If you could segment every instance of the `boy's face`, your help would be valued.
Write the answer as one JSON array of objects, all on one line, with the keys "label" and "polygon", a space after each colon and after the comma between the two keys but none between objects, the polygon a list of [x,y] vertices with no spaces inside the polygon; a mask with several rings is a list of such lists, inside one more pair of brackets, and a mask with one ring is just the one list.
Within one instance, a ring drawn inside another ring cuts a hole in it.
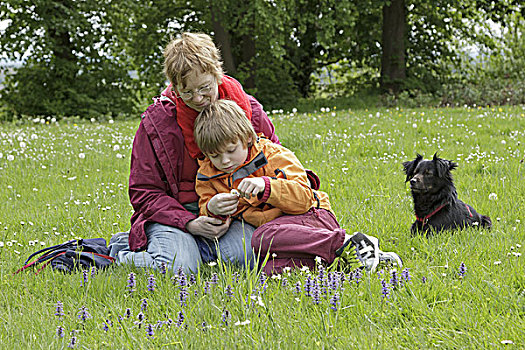
[{"label": "boy's face", "polygon": [[185,79],[184,84],[180,84],[176,86],[177,93],[184,101],[187,106],[199,112],[211,103],[216,101],[218,97],[218,86],[216,78],[211,73],[204,73],[199,70],[193,70]]},{"label": "boy's face", "polygon": [[210,160],[217,170],[227,173],[231,173],[244,163],[246,161],[248,154],[248,148],[244,146],[240,140],[235,143],[229,143],[226,147],[224,152],[220,153],[208,154],[206,155]]}]

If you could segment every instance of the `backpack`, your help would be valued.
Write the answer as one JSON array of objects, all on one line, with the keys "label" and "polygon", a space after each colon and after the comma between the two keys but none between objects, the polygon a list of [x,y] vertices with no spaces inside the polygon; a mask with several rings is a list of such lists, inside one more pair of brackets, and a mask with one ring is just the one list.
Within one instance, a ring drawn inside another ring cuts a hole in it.
[{"label": "backpack", "polygon": [[[109,249],[106,245],[106,240],[102,238],[92,238],[90,239],[75,239],[56,245],[44,248],[30,255],[22,267],[15,272],[16,274],[30,267],[35,267],[40,266],[34,274],[37,274],[49,265],[55,270],[67,273],[71,273],[81,269],[88,269],[93,266],[100,269],[104,269],[114,262],[115,258],[109,256]],[[38,256],[37,258],[30,262],[31,258]]]}]

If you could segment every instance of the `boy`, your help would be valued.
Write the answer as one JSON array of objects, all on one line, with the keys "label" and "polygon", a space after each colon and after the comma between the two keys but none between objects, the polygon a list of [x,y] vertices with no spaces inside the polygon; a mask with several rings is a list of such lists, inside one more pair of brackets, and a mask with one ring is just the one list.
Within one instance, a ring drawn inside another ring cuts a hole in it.
[{"label": "boy", "polygon": [[234,101],[221,100],[210,103],[195,120],[194,132],[196,143],[206,157],[199,165],[195,190],[199,196],[200,215],[226,220],[230,217],[243,220],[257,228],[252,237],[252,246],[261,266],[267,253],[272,257],[263,268],[266,273],[279,273],[286,267],[307,266],[314,269],[316,257],[320,257],[323,263],[330,264],[339,256],[349,264],[348,258],[357,259],[369,271],[374,271],[380,261],[402,264],[397,254],[380,252],[376,238],[357,233],[352,236],[345,234],[345,230],[341,229],[331,209],[327,193],[314,191],[309,185],[306,173],[300,162],[291,151],[262,137],[258,137],[240,107]]}]

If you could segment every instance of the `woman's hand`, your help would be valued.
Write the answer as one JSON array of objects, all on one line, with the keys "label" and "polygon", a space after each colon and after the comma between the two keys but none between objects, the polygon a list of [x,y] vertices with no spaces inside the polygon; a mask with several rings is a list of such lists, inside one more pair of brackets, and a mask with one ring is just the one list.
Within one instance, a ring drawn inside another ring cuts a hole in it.
[{"label": "woman's hand", "polygon": [[218,239],[227,232],[231,222],[231,218],[229,218],[224,222],[220,219],[204,216],[200,216],[195,219],[190,221],[186,225],[186,230],[192,234],[198,236],[202,236],[209,239]]},{"label": "woman's hand", "polygon": [[264,192],[265,188],[265,180],[261,177],[253,177],[251,178],[244,178],[240,183],[237,188],[241,196],[248,199],[252,196],[256,196],[260,193]]},{"label": "woman's hand", "polygon": [[238,203],[239,199],[237,195],[229,193],[220,193],[213,196],[208,203],[207,206],[208,211],[215,215],[226,216],[234,214],[237,210]]}]

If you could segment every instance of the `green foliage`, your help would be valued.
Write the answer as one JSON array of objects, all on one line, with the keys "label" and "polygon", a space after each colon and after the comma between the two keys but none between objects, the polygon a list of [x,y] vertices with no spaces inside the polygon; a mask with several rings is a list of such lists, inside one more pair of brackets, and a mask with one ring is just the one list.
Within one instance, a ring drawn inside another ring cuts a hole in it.
[{"label": "green foliage", "polygon": [[24,1],[1,2],[0,13],[9,23],[0,40],[0,47],[9,59],[22,61],[24,66],[8,77],[5,82],[6,86],[1,92],[1,98],[13,116],[24,114],[31,115],[81,116],[104,115],[118,116],[133,111],[133,93],[125,54],[121,49],[116,33],[107,19],[118,3],[111,1],[102,3],[66,0],[58,1],[38,0],[32,2],[31,7]]},{"label": "green foliage", "polygon": [[453,66],[456,70],[451,76],[443,88],[443,104],[451,104],[458,103],[473,105],[502,105],[507,104],[516,105],[525,103],[525,19],[520,13],[514,13],[506,18],[506,27],[501,27],[502,35],[493,39],[493,48],[481,50],[476,57],[470,57],[466,55],[461,56],[457,65]]}]

